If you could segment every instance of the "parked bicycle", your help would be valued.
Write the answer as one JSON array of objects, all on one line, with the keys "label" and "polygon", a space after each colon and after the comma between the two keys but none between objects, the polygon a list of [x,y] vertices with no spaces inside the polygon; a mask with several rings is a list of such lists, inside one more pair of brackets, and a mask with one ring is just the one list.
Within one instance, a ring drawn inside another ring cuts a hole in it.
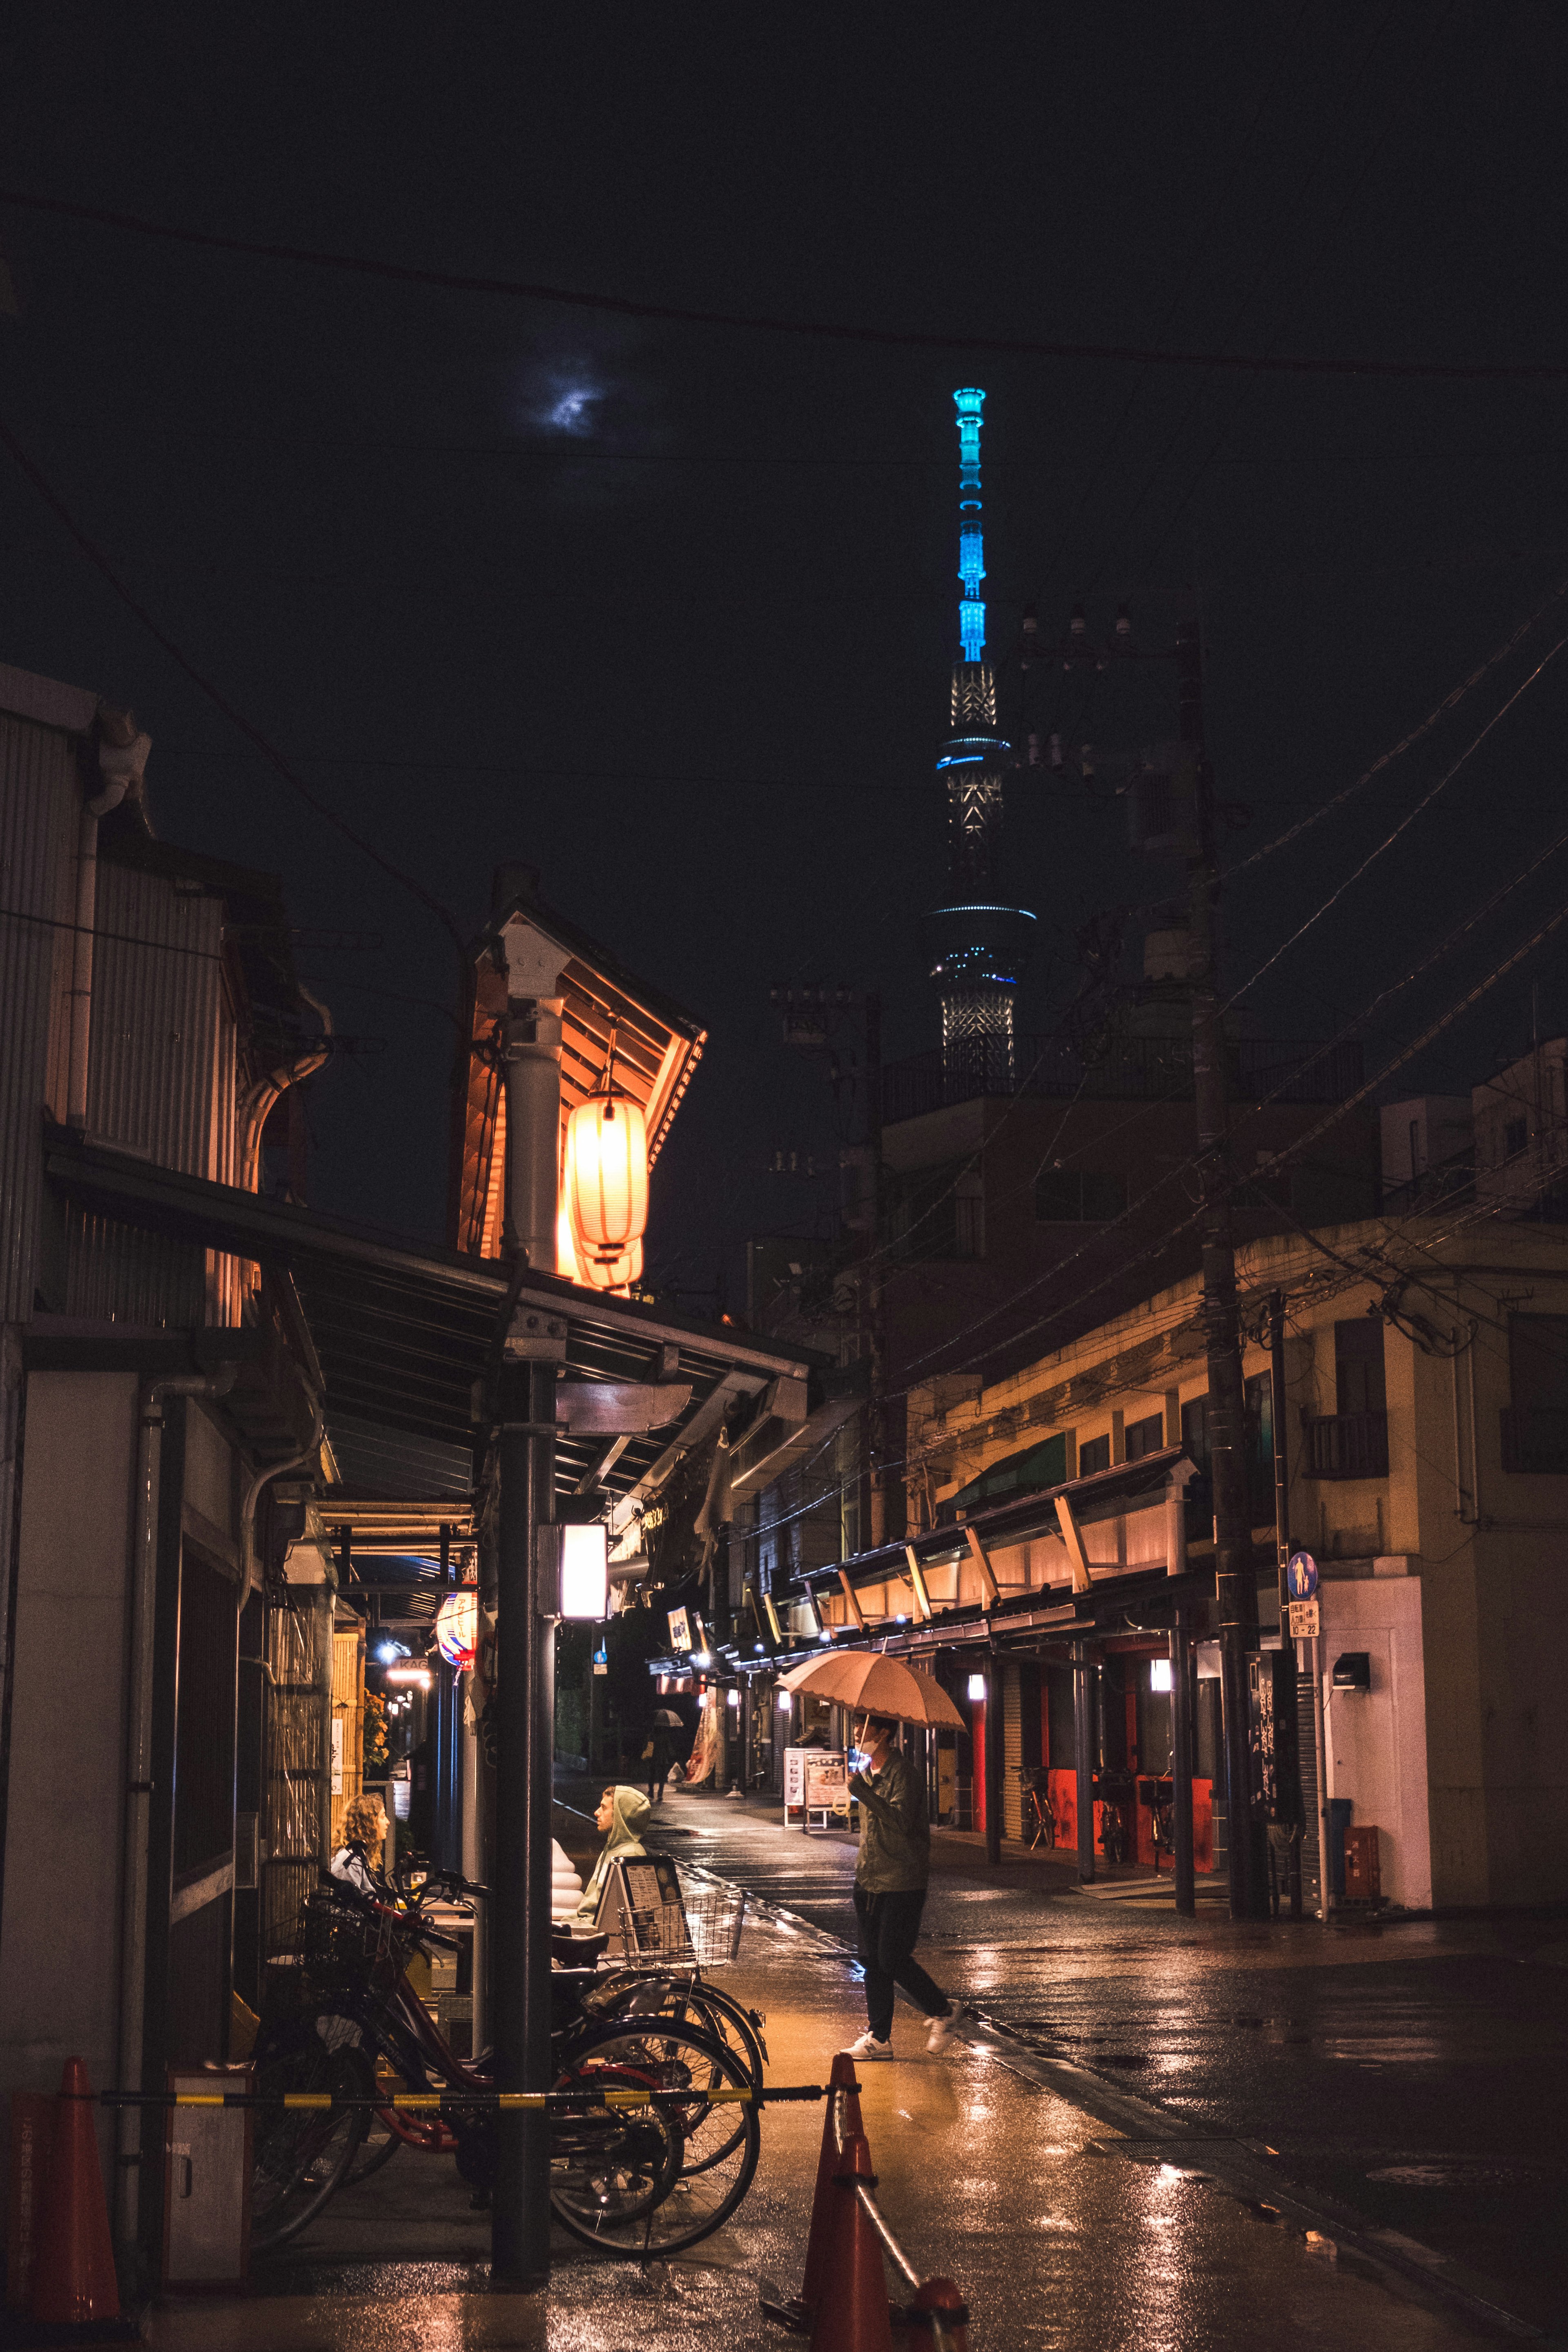
[{"label": "parked bicycle", "polygon": [[[452,1949],[457,1942],[421,1915],[433,1891],[468,1900],[484,1892],[442,1874],[394,1905],[331,1881],[307,1900],[294,1998],[269,2003],[252,2063],[262,2096],[305,2091],[376,2104],[324,2110],[260,2109],[254,2140],[252,2243],[260,2251],[283,2244],[310,2221],[351,2175],[371,2112],[387,2141],[426,2154],[451,2155],[479,2200],[488,2199],[495,2177],[496,2109],[473,2095],[495,2089],[493,2056],[459,2060],[419,1999],[405,1972],[414,1950]],[[660,2255],[694,2244],[725,2221],[749,2189],[761,2148],[757,2108],[713,2095],[753,2088],[752,2074],[734,2052],[663,2005],[686,1999],[681,1988],[640,1976],[618,2008],[595,1966],[553,1969],[552,2089],[584,2095],[583,2109],[551,2113],[552,2209],[565,2229],[592,2245]],[[674,2094],[656,2106],[616,2109],[596,2102],[619,2088]],[[399,2093],[440,2094],[438,2112],[408,2113],[392,2104]]]},{"label": "parked bicycle", "polygon": [[1054,1849],[1058,1843],[1057,1821],[1050,1795],[1048,1771],[1043,1767],[1025,1767],[1020,1769],[1018,1777],[1022,1791],[1023,1832],[1030,1852],[1040,1846]]},{"label": "parked bicycle", "polygon": [[1163,1856],[1169,1855],[1174,1867],[1174,1783],[1168,1776],[1145,1779],[1139,1783],[1139,1799],[1149,1808],[1155,1871],[1159,1874]]},{"label": "parked bicycle", "polygon": [[1113,1773],[1102,1771],[1094,1781],[1094,1794],[1100,1801],[1100,1846],[1108,1863],[1120,1864],[1128,1858],[1129,1834],[1124,1803],[1132,1787],[1131,1775],[1122,1772]]}]

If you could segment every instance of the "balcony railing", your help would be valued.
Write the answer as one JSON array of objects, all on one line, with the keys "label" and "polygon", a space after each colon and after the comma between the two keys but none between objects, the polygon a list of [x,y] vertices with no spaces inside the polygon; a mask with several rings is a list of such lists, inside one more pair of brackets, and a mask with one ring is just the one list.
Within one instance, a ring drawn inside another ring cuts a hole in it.
[{"label": "balcony railing", "polygon": [[1386,1476],[1388,1470],[1387,1415],[1383,1410],[1311,1418],[1306,1422],[1306,1475],[1317,1478],[1340,1480]]},{"label": "balcony railing", "polygon": [[1509,1407],[1500,1409],[1502,1466],[1511,1473],[1568,1475],[1568,1409],[1551,1407]]},{"label": "balcony railing", "polygon": [[[1120,1037],[1087,1052],[1057,1037],[1020,1033],[1009,1041],[983,1037],[965,1043],[949,1061],[935,1048],[886,1066],[883,1082],[883,1118],[889,1124],[984,1096],[1023,1094],[1050,1097],[1149,1101],[1191,1098],[1193,1091],[1192,1045],[1184,1037]],[[1227,1046],[1229,1091],[1234,1100],[1254,1102],[1268,1097],[1289,1103],[1330,1104],[1342,1100],[1363,1082],[1362,1048],[1354,1039],[1321,1050],[1310,1041],[1248,1039],[1232,1040]]]}]

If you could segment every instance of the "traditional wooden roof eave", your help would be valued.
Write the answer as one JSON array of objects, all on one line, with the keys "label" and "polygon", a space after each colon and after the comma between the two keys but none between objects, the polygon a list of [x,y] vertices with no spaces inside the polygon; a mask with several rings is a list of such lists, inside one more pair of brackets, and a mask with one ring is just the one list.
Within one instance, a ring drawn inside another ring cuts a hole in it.
[{"label": "traditional wooden roof eave", "polygon": [[563,1003],[562,1122],[604,1084],[614,1035],[616,1087],[638,1103],[647,1119],[649,1166],[656,1160],[705,1046],[708,1033],[685,1009],[629,972],[613,955],[559,914],[531,896],[520,893],[499,908],[473,945],[464,1068],[459,1077],[452,1208],[454,1245],[493,1259],[500,1249],[506,1106],[495,1046],[507,1003],[507,967],[526,938],[534,955],[542,942]]}]

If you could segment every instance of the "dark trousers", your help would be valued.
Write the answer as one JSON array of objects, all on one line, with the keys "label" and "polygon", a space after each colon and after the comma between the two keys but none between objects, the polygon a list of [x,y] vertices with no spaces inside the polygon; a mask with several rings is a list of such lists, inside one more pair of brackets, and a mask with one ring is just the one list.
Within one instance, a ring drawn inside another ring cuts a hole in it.
[{"label": "dark trousers", "polygon": [[925,1899],[925,1888],[873,1895],[857,1884],[854,1897],[870,2031],[879,2040],[888,2040],[891,2031],[896,1987],[902,1988],[929,2016],[945,2015],[952,2007],[946,1995],[912,1958]]}]

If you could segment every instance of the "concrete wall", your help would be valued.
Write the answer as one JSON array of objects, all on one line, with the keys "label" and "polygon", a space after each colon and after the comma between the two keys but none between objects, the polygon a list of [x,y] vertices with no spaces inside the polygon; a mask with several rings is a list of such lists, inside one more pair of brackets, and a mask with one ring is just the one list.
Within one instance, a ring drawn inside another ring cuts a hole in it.
[{"label": "concrete wall", "polygon": [[1369,1654],[1372,1688],[1368,1694],[1335,1693],[1326,1706],[1327,1795],[1352,1801],[1352,1826],[1377,1826],[1382,1891],[1384,1898],[1411,1909],[1427,1910],[1433,1903],[1433,1868],[1429,1823],[1426,1683],[1422,1637],[1422,1588],[1419,1579],[1401,1573],[1358,1580],[1326,1580],[1321,1586],[1325,1696],[1337,1655],[1352,1650]]},{"label": "concrete wall", "polygon": [[116,2081],[121,1870],[123,1836],[126,1648],[137,1385],[132,1374],[34,1372],[27,1380],[3,1912],[0,1916],[0,2088],[58,2089],[64,2058],[81,2056],[96,2090]]}]

